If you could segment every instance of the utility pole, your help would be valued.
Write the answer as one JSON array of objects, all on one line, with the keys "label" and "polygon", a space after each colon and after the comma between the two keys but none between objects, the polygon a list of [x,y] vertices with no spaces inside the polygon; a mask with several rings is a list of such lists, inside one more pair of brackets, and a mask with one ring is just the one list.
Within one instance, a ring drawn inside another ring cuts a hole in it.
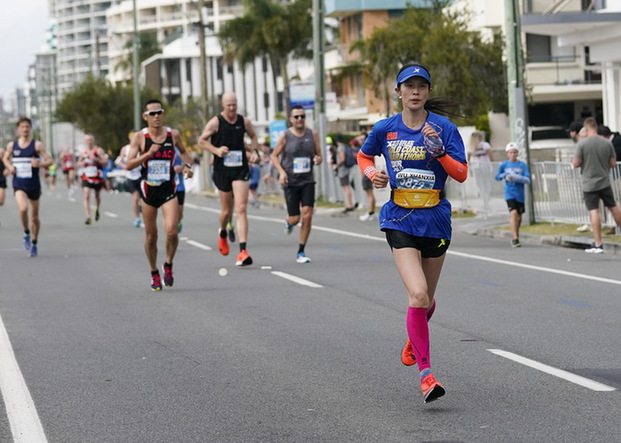
[{"label": "utility pole", "polygon": [[[313,48],[314,74],[315,90],[314,113],[314,119],[319,138],[322,155],[323,158],[325,155],[324,143],[326,138],[326,134],[325,93],[324,49],[324,13],[323,0],[313,0],[312,4],[313,12]],[[319,176],[316,182],[322,183],[321,176]],[[321,174],[322,168],[318,168]],[[328,163],[322,162],[325,166]]]},{"label": "utility pole", "polygon": [[206,50],[205,35],[205,23],[203,18],[204,0],[198,0],[198,33],[200,56],[199,55],[200,69],[201,95],[201,101],[200,106],[205,121],[209,118],[207,106],[208,99],[207,86]]},{"label": "utility pole", "polygon": [[[507,45],[506,49],[507,69],[509,115],[511,140],[517,143],[520,148],[520,156],[528,166],[529,170],[532,170],[530,160],[527,105],[524,82],[524,61],[521,40],[520,11],[517,0],[505,0],[505,29]],[[535,223],[533,192],[532,185],[527,185],[528,191],[526,205],[529,224]]]},{"label": "utility pole", "polygon": [[137,0],[133,0],[133,26],[134,30],[133,41],[133,87],[134,109],[134,130],[138,130],[141,126],[141,111],[140,94],[139,71],[139,49],[140,43],[139,39],[137,14],[138,15],[136,3]]}]

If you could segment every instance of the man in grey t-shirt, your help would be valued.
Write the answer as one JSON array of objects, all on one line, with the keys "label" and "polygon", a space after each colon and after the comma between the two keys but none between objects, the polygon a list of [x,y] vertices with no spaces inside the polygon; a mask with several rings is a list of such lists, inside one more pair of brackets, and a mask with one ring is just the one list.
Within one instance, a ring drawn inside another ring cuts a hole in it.
[{"label": "man in grey t-shirt", "polygon": [[582,185],[585,203],[589,213],[595,243],[585,251],[589,253],[603,253],[603,246],[601,236],[601,216],[599,210],[599,200],[603,201],[605,207],[609,210],[617,225],[621,227],[621,210],[617,207],[610,182],[610,169],[616,166],[616,155],[612,143],[597,134],[598,125],[594,118],[590,117],[583,122],[588,136],[578,142],[575,156],[572,163],[575,168],[581,167]]}]

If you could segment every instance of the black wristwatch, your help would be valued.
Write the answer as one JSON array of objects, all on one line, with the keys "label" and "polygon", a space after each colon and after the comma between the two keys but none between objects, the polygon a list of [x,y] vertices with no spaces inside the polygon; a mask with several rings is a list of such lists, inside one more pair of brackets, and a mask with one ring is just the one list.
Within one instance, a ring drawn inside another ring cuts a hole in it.
[{"label": "black wristwatch", "polygon": [[183,165],[190,169],[192,169],[192,166],[190,164],[186,163]]}]

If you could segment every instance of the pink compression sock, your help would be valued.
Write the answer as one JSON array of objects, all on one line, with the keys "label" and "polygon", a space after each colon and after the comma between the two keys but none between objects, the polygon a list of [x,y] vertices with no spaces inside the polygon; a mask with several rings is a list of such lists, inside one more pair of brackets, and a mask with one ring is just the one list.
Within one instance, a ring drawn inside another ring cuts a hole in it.
[{"label": "pink compression sock", "polygon": [[436,308],[436,300],[434,299],[432,306],[428,310],[426,316],[428,321],[430,320],[434,313]]},{"label": "pink compression sock", "polygon": [[419,372],[431,367],[429,357],[430,353],[429,348],[429,333],[427,315],[427,308],[420,308],[408,307],[406,322],[406,326],[409,338],[412,344],[412,349],[417,361]]}]

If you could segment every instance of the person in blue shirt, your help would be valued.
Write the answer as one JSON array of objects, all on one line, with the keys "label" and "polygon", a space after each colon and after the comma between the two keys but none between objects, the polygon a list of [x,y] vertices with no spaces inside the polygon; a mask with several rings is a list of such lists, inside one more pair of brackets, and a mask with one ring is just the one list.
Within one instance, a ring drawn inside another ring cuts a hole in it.
[{"label": "person in blue shirt", "polygon": [[[403,111],[375,124],[358,154],[358,164],[364,174],[376,188],[383,188],[390,184],[392,198],[382,206],[379,216],[380,228],[384,232],[408,296],[408,307],[406,317],[407,340],[401,355],[402,363],[408,366],[418,364],[421,390],[425,404],[445,395],[445,390],[432,373],[429,348],[430,344],[428,323],[435,309],[435,292],[451,237],[451,205],[444,195],[444,186],[449,176],[462,183],[468,175],[464,143],[456,127],[447,117],[446,108],[455,103],[441,99],[429,99],[432,82],[429,70],[417,64],[407,64],[398,73],[395,91],[403,106]],[[374,157],[382,155],[386,161],[386,171],[377,171],[373,163]]]},{"label": "person in blue shirt", "polygon": [[512,235],[512,239],[511,243],[512,247],[520,247],[519,236],[519,231],[522,220],[522,215],[525,211],[525,184],[530,184],[530,175],[528,167],[525,162],[518,160],[519,148],[516,143],[511,142],[505,146],[508,159],[501,163],[495,178],[499,181],[504,180],[504,196],[510,212],[510,227]]},{"label": "person in blue shirt", "polygon": [[173,167],[176,174],[175,176],[176,188],[176,193],[178,201],[179,211],[179,221],[177,227],[178,234],[182,229],[182,222],[184,210],[185,192],[185,187],[184,176],[183,172],[184,166],[177,147],[175,147],[175,157],[173,163]]}]

